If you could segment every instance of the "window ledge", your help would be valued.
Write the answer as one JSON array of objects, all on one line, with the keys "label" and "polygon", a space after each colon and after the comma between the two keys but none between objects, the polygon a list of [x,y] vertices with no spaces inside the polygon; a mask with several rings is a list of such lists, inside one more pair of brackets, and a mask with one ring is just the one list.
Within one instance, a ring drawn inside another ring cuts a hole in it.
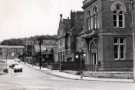
[{"label": "window ledge", "polygon": [[127,59],[113,59],[116,61],[125,61]]},{"label": "window ledge", "polygon": [[124,29],[126,27],[113,27],[116,29],[121,28],[119,29]]}]

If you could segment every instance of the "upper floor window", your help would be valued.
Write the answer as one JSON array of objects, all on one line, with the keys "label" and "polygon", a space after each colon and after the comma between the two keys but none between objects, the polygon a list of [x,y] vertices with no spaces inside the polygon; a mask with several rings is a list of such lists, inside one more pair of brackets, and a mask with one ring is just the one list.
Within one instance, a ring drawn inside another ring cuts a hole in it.
[{"label": "upper floor window", "polygon": [[2,55],[2,48],[0,48],[0,55]]},{"label": "upper floor window", "polygon": [[58,43],[59,49],[61,46],[61,40],[59,40]]},{"label": "upper floor window", "polygon": [[122,11],[114,11],[113,14],[113,23],[114,27],[118,27],[123,28],[125,27],[125,19],[124,21],[125,17],[124,12]]},{"label": "upper floor window", "polygon": [[114,27],[123,28],[125,27],[125,15],[126,9],[124,5],[120,2],[114,2],[116,3],[112,4],[111,8],[113,12],[113,25]]},{"label": "upper floor window", "polygon": [[97,7],[94,7],[93,10],[93,17],[94,29],[96,29],[98,24],[97,21],[98,23],[97,19],[98,21],[97,17],[98,17],[97,11]]},{"label": "upper floor window", "polygon": [[88,30],[91,30],[91,11],[89,9],[88,14],[87,22]]},{"label": "upper floor window", "polygon": [[95,7],[93,9],[88,11],[88,15],[87,22],[88,26],[87,24],[88,27],[88,30],[97,29],[99,26],[98,13],[98,9],[99,8]]}]

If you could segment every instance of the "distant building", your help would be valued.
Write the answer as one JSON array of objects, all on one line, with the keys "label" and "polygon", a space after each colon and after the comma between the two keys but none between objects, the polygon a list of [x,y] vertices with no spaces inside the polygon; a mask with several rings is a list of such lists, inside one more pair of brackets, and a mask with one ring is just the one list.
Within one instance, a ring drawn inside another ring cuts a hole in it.
[{"label": "distant building", "polygon": [[[51,37],[53,38],[43,38],[41,46],[41,50],[43,57],[44,60],[42,60],[46,62],[47,59],[47,62],[52,62],[52,63],[56,62],[58,58],[57,57],[56,50],[57,52],[57,38],[55,37]],[[35,40],[34,45],[34,50],[36,53],[40,52],[40,50],[39,41],[37,40]]]},{"label": "distant building", "polygon": [[24,46],[12,46],[4,45],[0,45],[0,59],[11,59],[18,58],[19,55],[23,54],[24,48]]},{"label": "distant building", "polygon": [[[24,41],[25,45],[24,43],[25,47],[25,55],[27,59],[27,62],[31,63],[35,62],[39,62],[40,52],[40,44],[41,46],[41,50],[42,58],[43,62],[42,63],[46,61],[53,61],[53,62],[57,61],[56,53],[57,41],[57,37],[55,36],[47,36],[43,35],[45,36],[37,36],[25,39]],[[49,59],[50,57],[50,59],[51,60],[46,60]],[[50,56],[51,57],[52,57],[51,59]]]},{"label": "distant building", "polygon": [[24,50],[24,46],[12,46],[4,45],[0,45],[0,72],[8,66],[6,66],[7,64],[6,65],[7,61],[6,63],[7,59],[13,59],[17,58],[21,55],[22,55]]}]

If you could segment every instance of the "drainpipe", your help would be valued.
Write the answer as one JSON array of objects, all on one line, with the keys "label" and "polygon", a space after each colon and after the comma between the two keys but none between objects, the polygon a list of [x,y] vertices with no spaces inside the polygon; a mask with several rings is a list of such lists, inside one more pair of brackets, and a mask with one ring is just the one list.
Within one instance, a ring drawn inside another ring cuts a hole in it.
[{"label": "drainpipe", "polygon": [[135,23],[135,15],[134,17],[135,13],[134,4],[135,0],[130,0],[131,8],[132,6],[131,12],[132,18],[131,16],[132,21],[132,25],[131,23],[132,29],[132,37],[133,43],[132,41],[133,45],[133,78],[135,82],[135,25],[134,27]]}]

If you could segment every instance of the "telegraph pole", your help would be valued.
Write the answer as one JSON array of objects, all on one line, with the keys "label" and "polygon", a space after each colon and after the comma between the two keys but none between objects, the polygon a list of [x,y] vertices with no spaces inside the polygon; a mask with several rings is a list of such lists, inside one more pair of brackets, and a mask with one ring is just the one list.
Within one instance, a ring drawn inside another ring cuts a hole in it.
[{"label": "telegraph pole", "polygon": [[40,70],[42,65],[41,60],[42,60],[41,53],[42,55],[41,48],[41,40],[39,41],[40,53],[39,51],[40,55],[40,60],[39,62],[40,66]]},{"label": "telegraph pole", "polygon": [[39,48],[39,66],[41,70],[42,64],[42,52],[41,48],[42,50],[42,45],[43,41],[42,37],[40,37],[36,40],[38,40]]},{"label": "telegraph pole", "polygon": [[132,1],[131,6],[132,4],[132,11],[133,9],[132,14],[132,30],[133,44],[133,72],[134,82],[135,80],[135,7],[134,9],[135,4],[135,0],[130,0]]}]

